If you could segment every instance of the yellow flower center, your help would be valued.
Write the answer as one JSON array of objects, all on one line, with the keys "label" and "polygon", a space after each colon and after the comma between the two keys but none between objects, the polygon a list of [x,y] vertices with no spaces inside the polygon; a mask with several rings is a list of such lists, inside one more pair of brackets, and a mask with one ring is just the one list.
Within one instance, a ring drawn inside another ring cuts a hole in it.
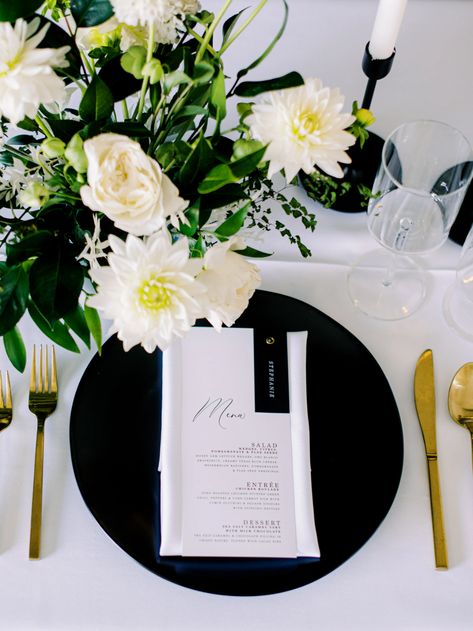
[{"label": "yellow flower center", "polygon": [[156,312],[170,306],[172,299],[172,293],[169,288],[165,286],[163,279],[158,276],[151,276],[150,278],[144,281],[138,289],[138,301],[140,306],[147,310]]},{"label": "yellow flower center", "polygon": [[22,51],[20,51],[16,56],[9,60],[4,62],[1,64],[3,68],[0,72],[0,78],[4,77],[5,76],[20,62],[22,55]]},{"label": "yellow flower center", "polygon": [[298,116],[294,122],[293,127],[293,134],[300,140],[304,140],[308,136],[319,130],[321,125],[320,123],[320,119],[317,113],[312,111],[304,111]]}]

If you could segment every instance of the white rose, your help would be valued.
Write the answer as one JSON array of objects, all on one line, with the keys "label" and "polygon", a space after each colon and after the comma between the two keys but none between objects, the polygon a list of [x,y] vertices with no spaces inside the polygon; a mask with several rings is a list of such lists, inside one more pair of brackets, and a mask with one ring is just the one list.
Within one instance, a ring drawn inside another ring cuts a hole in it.
[{"label": "white rose", "polygon": [[225,242],[217,244],[208,249],[204,257],[203,269],[196,279],[205,286],[207,291],[204,317],[219,331],[222,325],[231,326],[247,307],[250,299],[254,292],[261,282],[261,278],[257,266],[249,262],[246,258],[234,250],[244,250],[245,244],[241,239],[235,237]]},{"label": "white rose", "polygon": [[88,184],[82,187],[80,191],[83,203],[92,210],[102,212],[113,221],[118,228],[138,236],[149,235],[163,227],[168,219],[177,228],[178,220],[185,221],[182,211],[187,207],[188,202],[182,199],[177,188],[162,171],[158,163],[144,152],[138,143],[121,134],[105,133],[84,141],[84,149],[88,162],[87,176]]}]

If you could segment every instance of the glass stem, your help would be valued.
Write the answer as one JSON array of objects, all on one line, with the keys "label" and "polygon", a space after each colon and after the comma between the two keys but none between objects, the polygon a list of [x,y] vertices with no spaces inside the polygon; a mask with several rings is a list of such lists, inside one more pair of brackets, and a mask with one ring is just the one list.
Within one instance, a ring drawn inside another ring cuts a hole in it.
[{"label": "glass stem", "polygon": [[388,287],[392,284],[397,268],[398,258],[399,256],[398,252],[402,252],[404,250],[410,230],[413,224],[412,218],[403,218],[400,223],[400,226],[395,239],[394,244],[396,250],[391,259],[390,265],[387,266],[386,271],[385,278],[382,283],[384,287]]},{"label": "glass stem", "polygon": [[385,288],[391,286],[395,276],[397,268],[398,254],[393,254],[389,265],[386,267],[384,279],[383,279],[382,283]]}]

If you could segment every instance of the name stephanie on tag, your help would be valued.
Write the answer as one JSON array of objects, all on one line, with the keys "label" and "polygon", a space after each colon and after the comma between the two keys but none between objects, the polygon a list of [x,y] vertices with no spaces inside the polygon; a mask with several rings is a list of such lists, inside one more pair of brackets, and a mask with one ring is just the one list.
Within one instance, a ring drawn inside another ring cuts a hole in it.
[{"label": "name stephanie on tag", "polygon": [[267,382],[268,388],[268,396],[271,400],[275,398],[275,370],[274,361],[268,359],[268,369],[267,374],[268,384]]},{"label": "name stephanie on tag", "polygon": [[240,421],[246,419],[246,413],[244,412],[234,410],[234,399],[232,398],[223,399],[222,397],[217,397],[213,400],[209,397],[205,403],[200,407],[194,416],[192,421],[193,423],[202,418],[206,418],[212,420],[216,420],[218,425],[222,429],[227,429],[231,421]]}]

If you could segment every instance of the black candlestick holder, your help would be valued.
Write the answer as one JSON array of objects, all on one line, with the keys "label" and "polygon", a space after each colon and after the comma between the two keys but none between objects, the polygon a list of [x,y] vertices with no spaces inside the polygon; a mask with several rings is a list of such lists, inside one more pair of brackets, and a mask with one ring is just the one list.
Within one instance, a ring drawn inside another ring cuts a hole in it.
[{"label": "black candlestick holder", "polygon": [[[359,191],[360,187],[367,189],[371,189],[381,160],[381,156],[384,139],[370,131],[368,138],[362,147],[357,143],[348,152],[352,161],[344,169],[344,180],[351,184],[350,190],[342,200],[343,208],[338,209],[344,212],[362,212],[366,210],[366,200]],[[395,50],[387,59],[374,59],[369,50],[369,41],[366,46],[362,62],[362,68],[368,79],[361,107],[366,109],[370,108],[377,82],[387,76],[391,69],[395,55]]]},{"label": "black candlestick holder", "polygon": [[365,74],[368,78],[368,80],[362,103],[362,108],[370,109],[374,92],[377,82],[388,75],[391,69],[395,55],[395,49],[389,58],[383,59],[377,59],[373,58],[369,50],[369,41],[366,46],[362,62],[362,67]]}]

